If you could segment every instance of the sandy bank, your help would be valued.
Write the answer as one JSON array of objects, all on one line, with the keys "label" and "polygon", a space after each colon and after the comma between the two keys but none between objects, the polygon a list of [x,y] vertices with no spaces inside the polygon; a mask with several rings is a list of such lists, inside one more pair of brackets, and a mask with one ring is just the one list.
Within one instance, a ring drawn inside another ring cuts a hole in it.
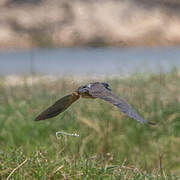
[{"label": "sandy bank", "polygon": [[141,45],[146,46],[169,45],[175,45],[180,44],[180,2],[175,0],[171,1],[167,0],[152,0],[150,5],[147,0],[122,1],[110,0],[97,1],[91,0],[86,1],[76,0],[43,0],[37,3],[11,3],[7,0],[3,0],[0,4],[0,48],[20,48],[43,47],[56,47],[79,46],[136,46]]}]

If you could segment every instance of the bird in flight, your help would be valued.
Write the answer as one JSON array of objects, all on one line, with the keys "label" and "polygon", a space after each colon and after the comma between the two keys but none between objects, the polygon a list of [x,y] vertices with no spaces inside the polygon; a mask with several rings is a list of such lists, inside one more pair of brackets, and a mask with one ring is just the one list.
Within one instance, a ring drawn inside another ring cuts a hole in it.
[{"label": "bird in flight", "polygon": [[[104,82],[103,83],[99,82],[94,82],[96,83],[91,83],[87,85],[79,87],[79,88],[70,94],[67,95],[58,100],[51,106],[38,115],[35,120],[37,121],[42,120],[43,120],[54,117],[66,110],[69,106],[81,97],[84,98],[93,98],[91,99],[99,98],[104,100],[116,106],[122,110],[125,114],[131,118],[132,118],[141,123],[147,123],[147,122],[147,121],[142,118],[135,110],[122,99],[111,92],[111,90],[109,84]],[[150,125],[155,123],[148,122]]]}]

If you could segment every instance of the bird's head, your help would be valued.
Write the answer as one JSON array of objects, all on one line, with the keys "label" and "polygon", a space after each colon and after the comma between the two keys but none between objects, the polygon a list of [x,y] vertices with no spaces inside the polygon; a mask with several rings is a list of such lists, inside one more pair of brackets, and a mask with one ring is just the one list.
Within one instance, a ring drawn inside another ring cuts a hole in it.
[{"label": "bird's head", "polygon": [[[85,93],[88,92],[88,85],[83,85],[85,86],[81,86],[77,89],[77,93],[78,91],[81,95],[81,93]],[[90,85],[90,84],[89,83],[89,85]]]},{"label": "bird's head", "polygon": [[[95,83],[91,83],[80,87],[76,90],[80,93],[87,93],[90,88],[91,90],[92,85],[93,86],[97,83],[98,83],[100,82],[95,82]],[[101,84],[108,90],[111,91],[111,89],[108,83],[104,82],[100,83]]]}]

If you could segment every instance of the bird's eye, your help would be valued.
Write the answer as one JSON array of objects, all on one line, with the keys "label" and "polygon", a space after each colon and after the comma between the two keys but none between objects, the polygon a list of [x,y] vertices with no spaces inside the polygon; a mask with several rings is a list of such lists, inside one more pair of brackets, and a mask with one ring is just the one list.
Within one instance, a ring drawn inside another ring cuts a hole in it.
[{"label": "bird's eye", "polygon": [[86,84],[85,86],[82,86],[82,88],[87,88]]}]

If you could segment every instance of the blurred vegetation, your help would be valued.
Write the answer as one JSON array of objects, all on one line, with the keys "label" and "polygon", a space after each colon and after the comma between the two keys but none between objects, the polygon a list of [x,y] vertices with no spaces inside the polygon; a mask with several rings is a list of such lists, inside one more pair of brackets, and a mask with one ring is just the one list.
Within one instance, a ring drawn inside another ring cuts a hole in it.
[{"label": "blurred vegetation", "polygon": [[[69,179],[157,179],[177,179],[180,174],[180,157],[179,155],[180,143],[180,77],[176,70],[172,70],[172,72],[167,74],[153,75],[136,75],[123,79],[105,79],[111,85],[113,92],[125,99],[130,104],[147,120],[156,122],[157,126],[148,126],[140,124],[124,115],[121,111],[109,104],[101,100],[82,99],[74,104],[62,114],[55,118],[39,122],[34,121],[35,116],[59,98],[75,89],[82,84],[76,81],[71,81],[65,78],[54,81],[45,82],[43,81],[29,85],[24,78],[24,85],[8,86],[3,78],[0,79],[0,147],[0,179],[6,178],[21,179],[54,179],[60,178]],[[54,134],[58,131],[64,131],[70,133],[77,133],[81,137],[62,136],[58,140]],[[162,159],[162,166],[160,169],[160,159]]]}]

